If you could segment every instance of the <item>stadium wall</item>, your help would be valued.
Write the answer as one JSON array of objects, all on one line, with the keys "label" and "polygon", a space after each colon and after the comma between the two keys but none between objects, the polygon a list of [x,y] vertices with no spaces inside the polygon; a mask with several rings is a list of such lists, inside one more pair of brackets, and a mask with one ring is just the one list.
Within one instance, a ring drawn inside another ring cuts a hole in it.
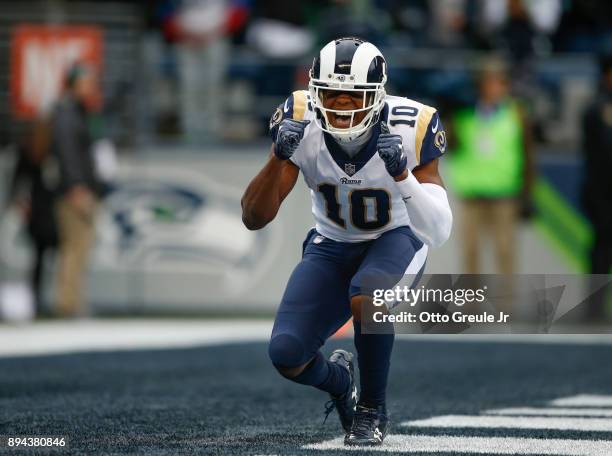
[{"label": "stadium wall", "polygon": [[[266,160],[265,145],[257,150],[204,153],[200,150],[187,151],[175,149],[150,150],[145,153],[126,154],[120,159],[119,173],[98,215],[96,244],[89,273],[88,299],[96,313],[209,313],[270,314],[277,306],[291,271],[300,258],[302,242],[308,229],[314,225],[311,213],[309,192],[302,178],[285,202],[276,220],[263,230],[252,232],[245,229],[241,222],[240,198],[245,187]],[[4,212],[0,224],[0,281],[24,282],[30,255],[27,237],[14,211]],[[566,273],[571,271],[561,255],[528,224],[519,229],[519,273]],[[427,273],[460,273],[462,269],[460,237],[456,229],[449,242],[442,248],[433,250],[428,258]],[[0,154],[1,182],[7,182],[12,168],[11,154]],[[49,285],[46,293],[50,301],[53,295],[52,278],[53,265],[51,260],[47,266]],[[483,261],[483,271],[494,271],[494,259],[489,255]],[[461,203],[452,201],[457,227],[461,216]]]}]

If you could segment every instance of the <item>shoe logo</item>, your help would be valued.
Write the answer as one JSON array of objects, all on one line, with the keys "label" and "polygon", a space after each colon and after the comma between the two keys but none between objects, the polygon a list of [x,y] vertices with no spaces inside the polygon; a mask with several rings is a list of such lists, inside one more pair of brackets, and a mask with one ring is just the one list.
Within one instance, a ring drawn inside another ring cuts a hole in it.
[{"label": "shoe logo", "polygon": [[382,433],[377,426],[374,431],[374,436],[377,440],[382,441]]},{"label": "shoe logo", "polygon": [[285,113],[287,113],[289,109],[288,104],[289,99],[288,99],[285,101],[284,108],[283,108]]},{"label": "shoe logo", "polygon": [[434,135],[437,131],[439,126],[439,118],[436,118],[436,122],[435,126],[436,127],[432,126],[431,130]]},{"label": "shoe logo", "polygon": [[313,241],[314,244],[320,244],[325,239],[324,237],[319,235],[320,236],[316,236]]}]

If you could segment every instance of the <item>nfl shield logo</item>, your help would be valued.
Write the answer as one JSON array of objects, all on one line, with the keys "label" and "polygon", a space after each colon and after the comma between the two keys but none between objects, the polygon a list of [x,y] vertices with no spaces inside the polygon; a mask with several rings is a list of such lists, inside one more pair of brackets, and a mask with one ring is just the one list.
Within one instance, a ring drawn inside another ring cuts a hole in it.
[{"label": "nfl shield logo", "polygon": [[352,163],[345,163],[344,168],[344,170],[347,175],[352,176],[356,171],[356,166]]}]

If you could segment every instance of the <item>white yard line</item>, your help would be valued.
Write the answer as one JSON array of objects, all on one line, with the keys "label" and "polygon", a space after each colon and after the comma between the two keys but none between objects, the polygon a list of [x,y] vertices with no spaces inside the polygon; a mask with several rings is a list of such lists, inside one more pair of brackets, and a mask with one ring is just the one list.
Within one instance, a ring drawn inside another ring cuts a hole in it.
[{"label": "white yard line", "polygon": [[[612,440],[541,439],[513,437],[488,437],[405,435],[389,435],[381,447],[369,448],[355,448],[356,450],[411,453],[442,453],[446,452],[497,455],[509,454],[532,455],[600,456],[612,454]],[[547,408],[517,407],[513,408],[496,409],[482,412],[489,415],[448,415],[403,422],[401,426],[411,428],[467,428],[490,429],[539,429],[612,432],[612,419],[595,417],[605,417],[612,416],[612,409],[592,408],[573,408],[551,407]],[[550,404],[577,405],[612,404],[612,396],[579,395],[567,398],[554,399]],[[341,437],[331,440],[304,446],[305,449],[326,451],[339,450],[346,450]],[[592,416],[586,419],[583,415]]]},{"label": "white yard line", "polygon": [[598,408],[569,408],[555,407],[545,408],[523,407],[517,407],[513,408],[508,408],[488,410],[481,413],[488,415],[521,416],[556,416],[585,417],[612,417],[612,409]]},{"label": "white yard line", "polygon": [[0,326],[0,357],[19,356],[98,351],[175,348],[268,340],[273,324],[268,320],[152,320],[88,320],[68,322],[43,322],[20,326],[6,325]]},{"label": "white yard line", "polygon": [[446,415],[423,419],[403,422],[401,425],[405,427],[434,428],[496,428],[529,429],[566,430],[587,431],[612,432],[612,419],[600,418],[562,417],[531,417],[522,420],[515,417],[470,415]]},{"label": "white yard line", "polygon": [[[0,357],[117,350],[179,348],[185,347],[257,341],[267,341],[271,332],[272,319],[145,319],[94,319],[70,321],[47,321],[24,324],[0,324]],[[420,342],[485,343],[573,344],[612,344],[612,334],[592,334],[588,335],[570,334],[566,335],[490,334],[460,334],[458,335],[398,335],[398,339]]]},{"label": "white yard line", "polygon": [[562,407],[612,407],[612,395],[578,395],[569,397],[561,398],[551,401],[550,405]]},{"label": "white yard line", "polygon": [[[599,456],[612,454],[612,441],[556,439],[542,439],[499,437],[470,437],[436,436],[398,435],[389,435],[385,440],[383,445],[379,447],[363,447],[354,449],[369,451],[380,451],[410,453],[429,452],[427,453],[446,452],[488,454],[563,455],[572,456],[576,455],[589,456]],[[327,451],[348,449],[343,444],[343,438],[335,439],[305,446],[304,449]]]}]

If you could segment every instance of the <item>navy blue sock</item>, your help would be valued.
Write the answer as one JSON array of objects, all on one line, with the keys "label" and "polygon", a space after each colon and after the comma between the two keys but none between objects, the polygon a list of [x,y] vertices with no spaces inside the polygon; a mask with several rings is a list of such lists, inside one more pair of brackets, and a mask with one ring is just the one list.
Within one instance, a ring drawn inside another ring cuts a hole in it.
[{"label": "navy blue sock", "polygon": [[390,365],[390,361],[394,340],[394,334],[362,334],[361,329],[361,323],[354,319],[354,342],[357,350],[360,379],[360,397],[359,402],[369,407],[376,407],[385,403],[387,382]]},{"label": "navy blue sock", "polygon": [[329,362],[319,350],[314,358],[304,370],[297,376],[290,379],[296,382],[305,385],[310,385],[336,396],[339,396],[347,392],[349,385],[349,375],[346,369],[337,364]]}]

